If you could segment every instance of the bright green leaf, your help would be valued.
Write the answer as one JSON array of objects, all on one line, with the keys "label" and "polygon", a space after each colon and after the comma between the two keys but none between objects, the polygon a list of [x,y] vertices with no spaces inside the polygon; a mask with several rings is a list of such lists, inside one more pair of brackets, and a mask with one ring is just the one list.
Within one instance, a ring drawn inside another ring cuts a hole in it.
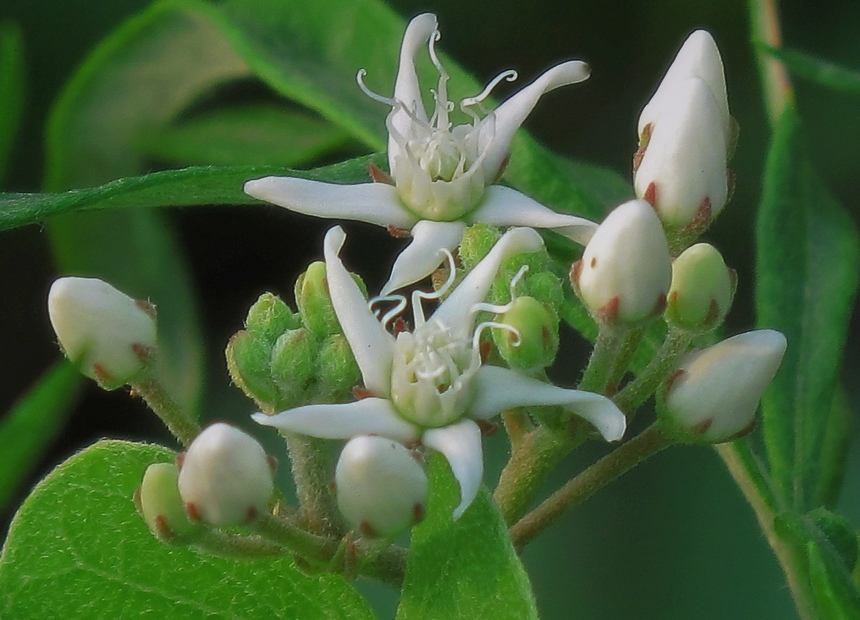
[{"label": "bright green leaf", "polygon": [[830,620],[856,620],[860,615],[860,597],[843,569],[833,563],[833,559],[829,557],[815,543],[809,542],[807,548],[810,580],[815,601],[820,618],[826,618]]},{"label": "bright green leaf", "polygon": [[840,475],[824,455],[850,439],[847,433],[837,438],[827,430],[831,424],[845,425],[833,406],[848,324],[857,287],[860,246],[854,224],[836,200],[826,190],[805,157],[799,119],[790,107],[778,122],[766,166],[763,195],[757,223],[757,268],[756,299],[759,327],[776,328],[785,334],[789,345],[779,372],[762,401],[764,436],[776,494],[786,505],[802,511],[822,504],[824,490],[832,486],[825,478]]},{"label": "bright green leaf", "polygon": [[307,576],[297,570],[289,557],[238,560],[202,555],[187,548],[167,546],[155,540],[134,508],[132,496],[148,464],[173,460],[174,454],[162,447],[116,441],[102,441],[64,462],[38,486],[15,516],[0,563],[0,607],[9,618],[80,618],[111,620],[145,615],[164,618],[297,619],[373,619],[367,604],[347,582],[337,575]]},{"label": "bright green leaf", "polygon": [[860,70],[854,70],[839,66],[833,63],[799,51],[782,48],[776,48],[763,44],[759,44],[760,49],[781,61],[790,72],[798,76],[839,92],[856,95],[860,95]]},{"label": "bright green leaf", "polygon": [[504,520],[486,490],[482,490],[472,505],[458,521],[452,521],[452,512],[459,500],[459,488],[443,458],[437,454],[430,463],[431,492],[425,522],[414,528],[405,582],[397,620],[473,620],[479,618],[522,620],[538,617],[527,575],[511,543]]},{"label": "bright green leaf", "polygon": [[25,73],[23,54],[23,45],[20,31],[13,24],[4,23],[0,25],[0,184],[1,186],[22,117],[24,99]]},{"label": "bright green leaf", "polygon": [[72,365],[64,361],[49,370],[31,390],[21,398],[0,421],[0,449],[4,457],[0,460],[0,508],[5,507],[26,477],[31,474],[47,446],[63,428],[68,413],[74,408],[82,382],[79,371]]}]

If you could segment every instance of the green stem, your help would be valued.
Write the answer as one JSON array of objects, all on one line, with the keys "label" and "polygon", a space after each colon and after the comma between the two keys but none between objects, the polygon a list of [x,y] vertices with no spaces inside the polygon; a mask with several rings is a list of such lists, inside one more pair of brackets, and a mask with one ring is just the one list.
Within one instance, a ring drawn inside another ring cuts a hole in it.
[{"label": "green stem", "polygon": [[332,464],[334,460],[334,443],[294,433],[283,433],[287,446],[302,519],[313,533],[328,535],[340,535],[344,533],[330,485],[333,478]]},{"label": "green stem", "polygon": [[164,387],[153,375],[131,386],[133,393],[142,397],[147,404],[165,424],[170,432],[180,441],[182,445],[187,447],[200,432],[201,428],[199,424],[184,412]]},{"label": "green stem", "polygon": [[520,549],[555,521],[569,508],[583,502],[607,484],[613,481],[649,457],[672,445],[674,441],[659,424],[655,423],[636,437],[625,443],[593,464],[567,483],[536,508],[526,515],[510,528],[510,534],[515,547]]},{"label": "green stem", "polygon": [[598,333],[590,359],[577,389],[599,393],[604,393],[612,375],[619,352],[629,332],[625,327],[614,327],[604,324],[600,324]]},{"label": "green stem", "polygon": [[642,372],[619,392],[613,399],[617,406],[631,418],[635,412],[665,380],[675,367],[679,358],[687,351],[691,341],[690,335],[686,332],[670,328],[668,333],[660,349]]},{"label": "green stem", "polygon": [[216,530],[210,530],[199,540],[194,542],[194,546],[209,554],[223,557],[240,558],[251,558],[279,556],[285,554],[285,549],[281,546],[258,536],[241,536],[227,533]]}]

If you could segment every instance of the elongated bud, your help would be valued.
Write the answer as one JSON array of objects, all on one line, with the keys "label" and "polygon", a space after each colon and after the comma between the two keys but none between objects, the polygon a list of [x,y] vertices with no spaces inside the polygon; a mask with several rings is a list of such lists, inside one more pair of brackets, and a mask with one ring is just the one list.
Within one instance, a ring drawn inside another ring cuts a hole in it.
[{"label": "elongated bud", "polygon": [[728,197],[728,183],[726,143],[719,108],[706,82],[699,77],[691,77],[675,85],[673,98],[664,100],[662,112],[653,125],[647,147],[642,151],[634,177],[636,195],[652,204],[669,231],[692,226],[698,234],[705,229],[724,206]]},{"label": "elongated bud", "polygon": [[734,272],[727,267],[720,252],[710,244],[700,243],[687,248],[673,263],[672,284],[668,295],[665,319],[673,326],[692,332],[707,332],[719,325],[723,320],[730,307],[735,288]]},{"label": "elongated bud", "polygon": [[274,490],[272,464],[260,444],[250,436],[234,427],[223,423],[215,423],[204,429],[190,445],[182,460],[178,481],[178,488],[189,518],[216,526],[222,526],[251,523],[267,506]]},{"label": "elongated bud", "polygon": [[178,480],[179,470],[174,463],[158,463],[149,466],[145,472],[141,485],[135,494],[135,501],[138,509],[152,533],[163,542],[174,544],[184,544],[192,541],[202,530],[199,524],[188,519],[178,488]]},{"label": "elongated bud", "polygon": [[278,405],[278,409],[284,409],[305,403],[303,402],[307,389],[311,384],[317,372],[317,357],[319,353],[320,343],[306,327],[285,332],[278,338],[272,350],[271,365],[271,375],[281,391],[282,399]]},{"label": "elongated bud", "polygon": [[337,463],[335,479],[337,499],[340,510],[347,521],[364,535],[375,537],[392,535],[423,520],[428,485],[426,475],[418,455],[396,442],[377,436],[360,436],[352,439],[346,444]]},{"label": "elongated bud", "polygon": [[271,362],[272,356],[272,344],[265,338],[254,332],[242,330],[234,335],[229,341],[225,353],[228,370],[233,383],[242,389],[245,394],[257,402],[261,409],[273,412],[279,409],[282,395],[278,385],[272,378]]},{"label": "elongated bud", "polygon": [[555,312],[549,307],[532,297],[524,296],[517,298],[507,312],[496,317],[497,321],[510,327],[511,329],[493,329],[493,337],[499,352],[512,368],[531,370],[543,368],[552,364],[557,354],[559,343],[558,327],[560,323]]},{"label": "elongated bud", "polygon": [[668,383],[661,415],[664,422],[685,441],[692,443],[719,443],[732,440],[752,430],[758,404],[765,389],[775,375],[786,348],[786,340],[782,333],[772,330],[758,330],[737,335],[704,350],[693,352],[683,359],[673,378]]},{"label": "elongated bud", "polygon": [[353,388],[361,383],[361,373],[348,342],[343,334],[336,334],[329,337],[321,343],[317,360],[319,372],[317,379],[317,387],[315,397],[315,402],[333,402],[342,401],[352,394]]},{"label": "elongated bud", "polygon": [[269,341],[273,342],[287,330],[301,327],[301,320],[300,316],[292,312],[289,306],[277,296],[270,293],[263,293],[249,309],[245,323],[247,330],[259,335]]},{"label": "elongated bud", "polygon": [[654,316],[663,310],[671,279],[671,262],[666,238],[659,220],[648,203],[641,200],[633,200],[620,205],[610,213],[599,227],[585,249],[582,260],[574,264],[571,273],[571,280],[575,290],[591,313],[599,322],[632,324]]},{"label": "elongated bud", "polygon": [[304,324],[311,333],[318,338],[323,338],[328,335],[340,332],[340,326],[331,301],[327,283],[325,263],[317,261],[310,265],[305,272],[298,277],[295,287],[295,299]]},{"label": "elongated bud", "polygon": [[155,310],[151,304],[133,299],[101,280],[92,278],[65,277],[54,281],[48,296],[48,307],[50,319],[65,355],[78,366],[83,374],[97,381],[103,389],[111,390],[134,381],[149,368],[154,359],[157,345]]}]

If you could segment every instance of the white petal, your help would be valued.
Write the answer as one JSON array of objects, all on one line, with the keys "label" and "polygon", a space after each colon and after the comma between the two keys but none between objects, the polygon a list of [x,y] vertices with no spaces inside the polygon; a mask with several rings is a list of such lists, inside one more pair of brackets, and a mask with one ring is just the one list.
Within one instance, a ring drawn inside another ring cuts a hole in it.
[{"label": "white petal", "polygon": [[488,188],[480,207],[469,216],[470,222],[480,222],[498,226],[522,226],[552,229],[580,244],[586,244],[597,228],[597,224],[587,219],[555,212],[516,190],[499,185],[493,185]]},{"label": "white petal", "polygon": [[473,421],[465,419],[449,426],[430,429],[425,432],[422,438],[423,444],[440,452],[445,456],[449,463],[452,471],[460,486],[461,494],[461,503],[454,509],[453,516],[456,520],[464,513],[476,496],[483,480],[483,459],[480,428]]},{"label": "white petal", "polygon": [[356,220],[383,226],[391,225],[398,228],[409,229],[416,221],[416,217],[403,207],[394,187],[383,183],[371,183],[351,185],[341,185],[291,177],[267,177],[246,182],[244,192],[255,198],[269,202],[296,212],[317,217]]},{"label": "white petal", "polygon": [[345,239],[345,234],[340,226],[330,229],[327,233],[324,242],[324,250],[327,280],[334,309],[357,363],[361,371],[365,387],[375,395],[385,397],[389,396],[391,368],[394,348],[394,337],[388,333],[369,308],[363,294],[342,263],[338,255]]},{"label": "white petal", "polygon": [[502,262],[509,257],[519,253],[539,251],[543,246],[543,242],[539,234],[531,228],[512,228],[505,233],[482,260],[471,270],[443,303],[433,312],[432,319],[437,320],[450,329],[454,337],[467,337],[472,325],[471,309],[478,303],[484,300]]},{"label": "white petal", "polygon": [[[415,56],[429,41],[436,31],[437,27],[437,21],[435,15],[428,13],[417,16],[411,20],[406,30],[401,46],[398,69],[394,91],[394,99],[416,115],[418,119],[426,122],[428,119],[422,102],[418,78],[415,68]],[[413,122],[407,113],[401,109],[396,109],[389,118],[389,122],[394,130],[401,135],[406,136],[411,135],[410,127]],[[394,170],[393,163],[400,150],[395,140],[389,134],[388,151],[390,170]]]},{"label": "white petal", "polygon": [[514,134],[544,94],[559,87],[584,81],[590,74],[590,69],[586,63],[579,61],[569,61],[551,68],[533,82],[506,101],[482,122],[480,151],[488,150],[483,166],[487,172],[486,178],[494,178],[503,162],[508,155]]},{"label": "white petal", "polygon": [[346,439],[360,435],[377,435],[404,443],[414,442],[419,436],[418,429],[398,416],[389,400],[371,397],[345,404],[322,404],[301,406],[270,416],[263,413],[252,414],[252,419],[259,424],[305,435],[326,439]]},{"label": "white petal", "polygon": [[439,222],[427,220],[421,220],[411,229],[412,242],[400,253],[395,262],[388,282],[383,286],[381,294],[386,295],[400,288],[413,283],[431,274],[446,259],[442,249],[452,250],[459,244],[466,224],[460,221],[446,222]]},{"label": "white petal", "polygon": [[621,439],[626,429],[626,420],[624,415],[609,398],[595,393],[563,388],[522,375],[513,370],[492,366],[483,366],[475,376],[476,388],[475,402],[470,416],[477,419],[486,419],[508,408],[545,405],[565,407],[593,424],[607,441],[615,441]]}]

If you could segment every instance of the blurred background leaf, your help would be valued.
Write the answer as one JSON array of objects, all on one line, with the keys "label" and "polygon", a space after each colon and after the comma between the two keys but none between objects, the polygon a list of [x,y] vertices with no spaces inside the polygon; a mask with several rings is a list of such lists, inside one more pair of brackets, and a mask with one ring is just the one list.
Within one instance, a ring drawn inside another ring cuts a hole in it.
[{"label": "blurred background leaf", "polygon": [[8,163],[15,140],[19,133],[24,102],[26,82],[22,38],[19,28],[12,23],[0,21],[0,188],[2,188]]},{"label": "blurred background leaf", "polygon": [[796,50],[776,48],[763,44],[758,46],[768,54],[779,60],[795,75],[831,89],[848,94],[860,95],[860,71],[842,67],[827,61]]}]

